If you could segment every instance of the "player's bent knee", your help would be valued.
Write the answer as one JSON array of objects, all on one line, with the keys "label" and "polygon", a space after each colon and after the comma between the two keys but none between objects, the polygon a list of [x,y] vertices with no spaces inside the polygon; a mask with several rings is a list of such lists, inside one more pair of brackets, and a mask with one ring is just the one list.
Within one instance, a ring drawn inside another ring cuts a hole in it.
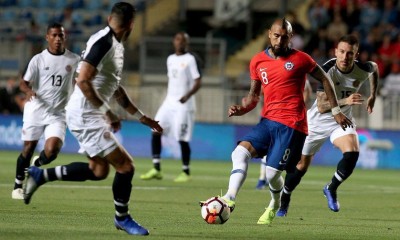
[{"label": "player's bent knee", "polygon": [[282,172],[280,170],[273,168],[269,166],[267,166],[266,169],[266,173],[267,179],[269,182],[273,182],[280,178]]}]

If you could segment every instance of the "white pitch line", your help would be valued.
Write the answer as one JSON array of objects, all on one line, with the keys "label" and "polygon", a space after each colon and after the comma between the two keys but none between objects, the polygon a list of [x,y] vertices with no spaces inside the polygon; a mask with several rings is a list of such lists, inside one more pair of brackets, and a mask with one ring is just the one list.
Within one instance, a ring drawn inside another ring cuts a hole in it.
[{"label": "white pitch line", "polygon": [[[72,189],[104,189],[108,190],[111,189],[111,186],[103,186],[83,185],[65,185],[49,184],[42,187],[49,188],[53,188]],[[136,186],[131,187],[134,189],[149,190],[163,190],[174,189],[178,189],[178,187],[150,187]],[[3,187],[12,188],[12,185],[10,184],[0,184],[0,187],[3,188]]]}]

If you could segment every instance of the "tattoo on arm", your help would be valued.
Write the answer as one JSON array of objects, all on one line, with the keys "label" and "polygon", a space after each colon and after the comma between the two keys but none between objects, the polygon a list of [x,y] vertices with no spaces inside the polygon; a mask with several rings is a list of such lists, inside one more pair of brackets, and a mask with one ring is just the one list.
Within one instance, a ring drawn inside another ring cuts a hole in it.
[{"label": "tattoo on arm", "polygon": [[370,95],[372,96],[376,96],[378,83],[379,79],[379,71],[377,66],[375,62],[374,65],[374,71],[372,75],[369,80],[370,82]]},{"label": "tattoo on arm", "polygon": [[251,80],[251,84],[249,93],[248,94],[249,97],[254,98],[258,98],[260,96],[261,90],[261,82],[259,81]]},{"label": "tattoo on arm", "polygon": [[[318,64],[310,74],[312,76],[323,84],[325,95],[326,93],[326,99],[329,103],[330,105],[330,109],[339,105],[339,103],[337,102],[335,90],[333,84],[333,83],[329,78],[328,76],[324,71]],[[322,112],[320,111],[326,109],[324,108],[318,111]]]},{"label": "tattoo on arm", "polygon": [[114,97],[120,106],[125,109],[129,107],[130,105],[130,100],[125,91],[122,87],[120,87],[115,91],[114,96]]}]

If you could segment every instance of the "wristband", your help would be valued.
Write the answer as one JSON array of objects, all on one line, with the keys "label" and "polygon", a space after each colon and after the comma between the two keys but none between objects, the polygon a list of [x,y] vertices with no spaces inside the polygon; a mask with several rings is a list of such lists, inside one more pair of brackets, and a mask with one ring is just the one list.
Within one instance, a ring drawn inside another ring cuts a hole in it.
[{"label": "wristband", "polygon": [[337,106],[333,108],[332,107],[331,111],[333,115],[337,115],[337,114],[341,113],[341,110],[339,106]]},{"label": "wristband", "polygon": [[104,114],[108,111],[110,110],[110,106],[105,102],[103,102],[103,103],[99,108],[100,111]]},{"label": "wristband", "polygon": [[136,109],[138,110],[132,115],[138,119],[142,118],[144,115],[144,114],[140,109]]}]

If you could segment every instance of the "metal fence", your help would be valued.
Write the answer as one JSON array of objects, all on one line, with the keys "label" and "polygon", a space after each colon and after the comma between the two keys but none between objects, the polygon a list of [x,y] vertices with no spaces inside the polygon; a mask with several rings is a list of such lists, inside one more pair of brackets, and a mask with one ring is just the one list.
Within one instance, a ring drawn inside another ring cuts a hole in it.
[{"label": "metal fence", "polygon": [[[173,53],[172,37],[157,36],[159,37],[143,37],[140,44],[140,60],[139,69],[142,85],[165,83],[167,70],[166,64],[166,60],[169,55]],[[202,62],[201,67],[203,78],[203,83],[206,85],[218,85],[222,86],[226,83],[224,74],[226,55],[226,41],[222,39],[213,38],[211,34],[209,37],[203,38],[190,38],[190,51],[194,52],[199,57]]]}]

